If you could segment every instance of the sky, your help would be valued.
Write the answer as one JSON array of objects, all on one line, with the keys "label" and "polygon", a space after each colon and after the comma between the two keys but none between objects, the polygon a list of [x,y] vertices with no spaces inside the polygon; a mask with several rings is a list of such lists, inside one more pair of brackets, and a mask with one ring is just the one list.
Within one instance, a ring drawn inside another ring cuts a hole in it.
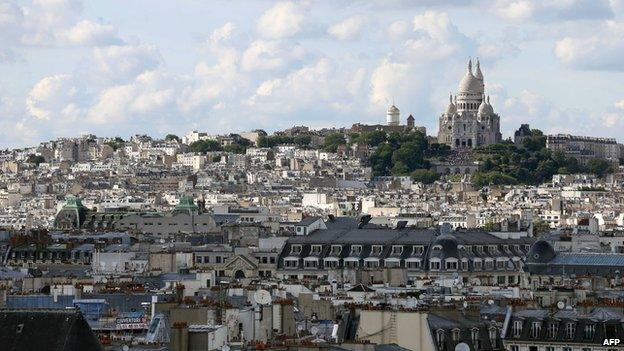
[{"label": "sky", "polygon": [[488,95],[495,110],[501,117],[501,128],[505,139],[524,122],[545,132],[621,138],[624,130],[624,0],[334,0],[330,1],[156,0],[0,0],[0,148],[31,146],[50,139],[88,134],[128,137],[137,133],[160,137],[170,133],[183,135],[192,130],[218,134],[263,129],[270,132],[301,124],[316,128],[350,126],[354,123],[384,123],[386,108],[393,103],[400,109],[403,123],[410,114],[434,136],[437,132],[437,121],[466,71],[469,58],[480,60]]}]

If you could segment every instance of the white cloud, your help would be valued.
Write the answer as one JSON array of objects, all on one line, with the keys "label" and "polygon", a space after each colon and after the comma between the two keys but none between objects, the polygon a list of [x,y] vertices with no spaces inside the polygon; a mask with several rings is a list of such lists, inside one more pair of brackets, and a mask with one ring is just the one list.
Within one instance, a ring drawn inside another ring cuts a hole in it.
[{"label": "white cloud", "polygon": [[621,100],[617,102],[613,105],[616,107],[616,108],[624,110],[624,100]]},{"label": "white cloud", "polygon": [[257,25],[257,30],[260,35],[269,39],[277,39],[291,37],[295,35],[301,30],[303,22],[305,18],[302,7],[301,5],[293,2],[278,2],[272,7],[263,13],[263,14],[259,19]]},{"label": "white cloud", "polygon": [[[73,101],[77,99],[78,88],[70,75],[56,75],[43,78],[37,83],[33,87],[29,93],[26,102],[27,112],[34,117],[41,120],[59,120],[63,117],[76,117],[73,113],[76,108]],[[71,107],[67,106],[74,105]]]},{"label": "white cloud", "polygon": [[602,26],[597,28],[589,34],[577,37],[569,36],[558,41],[555,46],[555,55],[564,63],[574,68],[594,70],[624,70],[624,41],[624,25],[614,21],[607,21]]},{"label": "white cloud", "polygon": [[100,48],[94,48],[94,55],[95,63],[99,76],[109,81],[116,82],[128,81],[133,79],[138,75],[146,71],[155,69],[161,64],[162,60],[156,46],[147,44],[141,44],[137,45],[116,45]]},{"label": "white cloud", "polygon": [[469,50],[469,46],[473,45],[472,41],[457,29],[446,12],[427,11],[422,14],[415,16],[413,20],[414,38],[408,39],[405,43],[406,52],[413,57],[432,59],[445,59],[456,54],[461,54],[465,55]]},{"label": "white cloud", "polygon": [[390,39],[395,40],[400,39],[404,39],[410,30],[410,26],[409,22],[405,21],[393,21],[389,26],[387,30],[388,35]]},{"label": "white cloud", "polygon": [[228,41],[233,36],[237,29],[235,25],[231,22],[226,22],[223,26],[218,28],[213,31],[210,37],[210,42],[214,45],[223,43]]},{"label": "white cloud", "polygon": [[601,20],[613,18],[614,15],[612,5],[609,0],[498,0],[493,7],[495,13],[505,19],[517,22],[522,22],[530,20],[541,22],[570,21],[583,20]]},{"label": "white cloud", "polygon": [[360,36],[363,28],[366,23],[366,19],[361,16],[355,16],[347,19],[341,22],[335,24],[328,28],[328,33],[333,37],[339,40],[351,40],[358,39]]},{"label": "white cloud", "polygon": [[86,20],[82,20],[74,25],[73,27],[58,32],[57,37],[60,43],[67,43],[70,45],[78,45],[95,46],[116,44],[120,44],[122,41],[117,36],[117,31],[115,27],[111,25],[101,24]]}]

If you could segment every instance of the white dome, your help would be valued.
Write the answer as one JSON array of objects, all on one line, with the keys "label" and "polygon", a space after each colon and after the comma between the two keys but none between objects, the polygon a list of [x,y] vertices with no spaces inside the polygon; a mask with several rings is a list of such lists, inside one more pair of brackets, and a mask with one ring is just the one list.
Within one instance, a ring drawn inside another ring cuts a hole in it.
[{"label": "white dome", "polygon": [[469,70],[461,81],[458,88],[459,93],[482,94],[484,90],[482,81],[476,78]]}]

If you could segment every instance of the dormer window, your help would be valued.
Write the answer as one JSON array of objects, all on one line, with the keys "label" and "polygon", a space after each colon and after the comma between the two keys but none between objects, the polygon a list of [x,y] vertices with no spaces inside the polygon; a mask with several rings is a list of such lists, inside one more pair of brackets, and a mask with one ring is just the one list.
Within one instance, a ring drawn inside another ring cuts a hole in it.
[{"label": "dormer window", "polygon": [[292,245],[291,248],[291,254],[300,254],[302,250],[302,245]]},{"label": "dormer window", "polygon": [[556,323],[550,323],[548,329],[548,337],[551,339],[556,339],[558,331],[558,324]]},{"label": "dormer window", "polygon": [[398,255],[402,254],[403,250],[403,246],[396,245],[392,247],[392,254],[394,255]]},{"label": "dormer window", "polygon": [[439,251],[443,248],[439,245],[435,245],[434,247],[433,245],[433,251]]},{"label": "dormer window", "polygon": [[340,254],[342,249],[342,245],[332,245],[331,248],[331,254],[336,256]]},{"label": "dormer window", "polygon": [[480,246],[476,246],[476,252],[479,254],[483,254],[484,249],[483,246],[479,245]]},{"label": "dormer window", "polygon": [[489,338],[492,345],[496,348],[497,342],[497,337],[498,331],[496,327],[491,327],[489,330]]},{"label": "dormer window", "polygon": [[460,329],[455,328],[455,329],[452,330],[452,333],[453,341],[457,343],[458,341],[459,343],[460,333]]},{"label": "dormer window", "polygon": [[362,246],[360,245],[352,245],[351,250],[351,254],[354,255],[360,255],[362,251]]},{"label": "dormer window", "polygon": [[380,255],[382,251],[383,246],[379,245],[372,245],[371,254],[374,255]]},{"label": "dormer window", "polygon": [[422,254],[424,251],[424,247],[419,245],[417,246],[413,246],[413,254],[416,255],[422,255]]},{"label": "dormer window", "polygon": [[567,322],[565,326],[565,338],[568,339],[573,339],[573,338],[575,334],[575,323],[573,322]]},{"label": "dormer window", "polygon": [[444,344],[444,330],[440,329],[439,328],[436,332],[436,340],[438,347],[438,349],[442,349],[442,347]]},{"label": "dormer window", "polygon": [[518,338],[521,336],[522,330],[522,326],[523,322],[521,320],[517,320],[515,321],[514,321],[512,329],[513,336],[514,338]]},{"label": "dormer window", "polygon": [[586,326],[585,324],[584,334],[584,338],[588,340],[592,340],[594,338],[595,332],[595,324],[587,324]]},{"label": "dormer window", "polygon": [[475,347],[475,350],[481,349],[480,348],[479,329],[478,328],[475,328],[471,329],[471,338],[472,342]]},{"label": "dormer window", "polygon": [[535,322],[532,322],[531,335],[532,338],[536,339],[539,337],[541,330],[541,322],[537,321],[533,321]]},{"label": "dormer window", "polygon": [[312,245],[311,250],[311,254],[315,255],[319,255],[321,253],[322,249],[322,245]]}]

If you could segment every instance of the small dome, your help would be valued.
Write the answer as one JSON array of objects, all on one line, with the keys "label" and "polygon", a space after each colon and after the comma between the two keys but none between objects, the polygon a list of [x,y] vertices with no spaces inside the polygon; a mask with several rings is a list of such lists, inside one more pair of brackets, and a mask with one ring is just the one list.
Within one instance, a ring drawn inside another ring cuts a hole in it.
[{"label": "small dome", "polygon": [[534,243],[529,251],[527,259],[529,263],[548,263],[554,258],[556,254],[552,246],[547,242],[543,240],[539,240]]},{"label": "small dome", "polygon": [[388,108],[387,113],[398,113],[401,111],[394,105],[393,105]]},{"label": "small dome", "polygon": [[443,260],[449,258],[460,258],[457,241],[455,237],[449,234],[442,234],[435,239],[429,252],[429,258],[438,258]]},{"label": "small dome", "polygon": [[455,114],[456,110],[456,105],[453,103],[452,96],[451,94],[449,97],[449,105],[447,106],[446,113],[447,115],[451,115]]},{"label": "small dome", "polygon": [[481,103],[478,108],[478,114],[482,115],[486,115],[490,113],[490,106],[488,106],[484,99]]},{"label": "small dome", "polygon": [[490,98],[488,94],[487,99],[487,103],[488,109],[490,114],[494,114],[494,110],[491,104],[490,103]]}]

